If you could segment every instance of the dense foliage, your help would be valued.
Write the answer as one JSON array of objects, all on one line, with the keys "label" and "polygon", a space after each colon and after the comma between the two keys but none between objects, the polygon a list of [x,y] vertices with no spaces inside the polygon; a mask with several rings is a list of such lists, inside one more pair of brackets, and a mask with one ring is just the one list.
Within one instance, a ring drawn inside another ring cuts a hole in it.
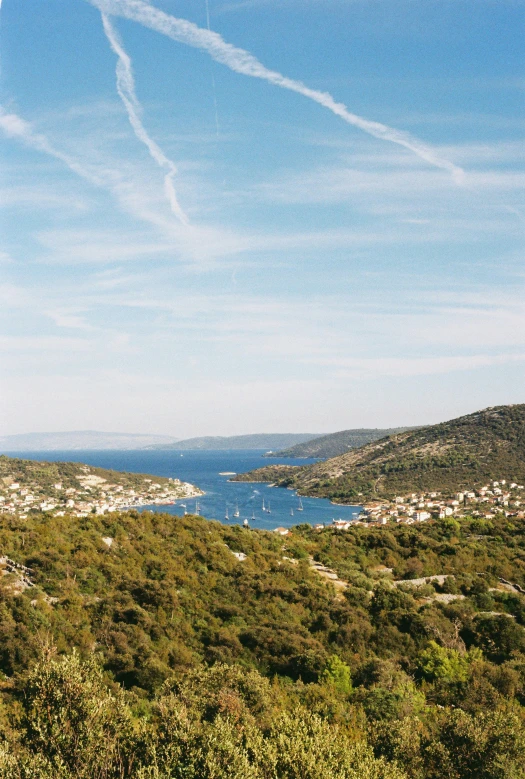
[{"label": "dense foliage", "polygon": [[358,502],[371,497],[390,497],[418,492],[440,491],[446,493],[478,487],[492,479],[525,482],[525,404],[492,408],[447,422],[395,435],[326,461],[302,467],[280,466],[264,468],[239,476],[238,480],[270,482],[300,490],[301,494],[329,498],[337,502]]},{"label": "dense foliage", "polygon": [[[0,748],[0,777],[243,777],[433,779],[447,775],[455,779],[517,779],[525,762],[525,594],[525,538],[521,524],[502,517],[496,520],[445,520],[416,527],[355,528],[345,533],[300,526],[288,537],[209,522],[200,518],[132,512],[82,518],[40,516],[23,520],[8,517],[0,529],[0,553],[30,568],[35,587],[17,589],[16,572],[5,575],[0,582],[0,669],[2,673],[0,720],[5,745]],[[337,590],[310,565],[311,557],[334,569],[349,587]],[[448,577],[419,585],[414,579],[438,574]]]}]

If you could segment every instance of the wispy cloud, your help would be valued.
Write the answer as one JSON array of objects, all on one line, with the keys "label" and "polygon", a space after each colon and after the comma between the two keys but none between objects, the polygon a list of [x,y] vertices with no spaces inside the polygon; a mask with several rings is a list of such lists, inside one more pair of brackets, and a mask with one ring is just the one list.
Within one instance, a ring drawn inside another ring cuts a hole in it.
[{"label": "wispy cloud", "polygon": [[53,157],[63,163],[72,171],[96,186],[103,186],[105,183],[101,178],[85,167],[75,159],[69,155],[54,147],[44,135],[33,131],[31,124],[14,113],[7,113],[0,105],[0,130],[9,138],[19,140],[27,146],[33,149]]},{"label": "wispy cloud", "polygon": [[458,183],[464,180],[464,171],[452,162],[439,156],[437,152],[417,138],[409,134],[378,122],[372,121],[350,112],[345,105],[336,101],[331,94],[310,88],[298,80],[288,78],[278,72],[267,68],[249,52],[226,42],[218,33],[201,28],[189,21],[171,16],[155,8],[142,0],[87,0],[105,13],[131,19],[174,40],[205,51],[216,61],[241,74],[266,81],[280,87],[299,94],[323,106],[349,124],[376,138],[402,146],[433,166],[448,171]]},{"label": "wispy cloud", "polygon": [[82,315],[85,311],[73,308],[65,309],[48,310],[44,312],[54,323],[58,327],[68,329],[72,329],[86,331],[92,331],[96,329],[94,326],[88,323],[83,315]]},{"label": "wispy cloud", "polygon": [[112,49],[118,58],[116,70],[117,80],[117,91],[126,109],[130,123],[137,137],[147,148],[154,161],[163,169],[167,170],[164,182],[166,195],[173,213],[184,224],[188,224],[188,218],[178,201],[173,181],[177,171],[175,164],[167,157],[159,146],[148,134],[140,118],[141,108],[136,95],[134,79],[130,57],[126,52],[118,35],[106,14],[101,13],[105,33]]},{"label": "wispy cloud", "polygon": [[34,352],[39,353],[54,351],[59,353],[78,352],[83,352],[88,351],[92,348],[92,344],[88,341],[80,338],[74,338],[50,336],[0,336],[0,351],[13,352]]}]

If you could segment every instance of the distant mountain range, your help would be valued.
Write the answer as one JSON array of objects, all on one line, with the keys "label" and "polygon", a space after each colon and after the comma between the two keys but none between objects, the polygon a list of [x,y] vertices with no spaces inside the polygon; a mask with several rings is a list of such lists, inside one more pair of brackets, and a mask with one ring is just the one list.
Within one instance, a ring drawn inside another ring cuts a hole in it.
[{"label": "distant mountain range", "polygon": [[41,451],[94,450],[114,449],[118,450],[139,449],[158,444],[169,444],[175,441],[175,437],[158,435],[114,433],[91,431],[73,431],[67,432],[33,433],[3,436],[0,437],[0,451],[7,452]]},{"label": "distant mountain range", "polygon": [[450,493],[484,485],[492,479],[523,483],[525,479],[525,403],[490,408],[443,423],[396,434],[327,460],[307,466],[272,465],[238,476],[234,480],[270,482],[299,490],[300,494],[328,498],[341,503],[399,495],[432,490]]},{"label": "distant mountain range", "polygon": [[249,434],[234,436],[214,436],[198,437],[177,441],[173,443],[159,444],[149,447],[156,449],[195,450],[255,449],[273,450],[290,447],[319,437],[319,434]]},{"label": "distant mountain range", "polygon": [[377,429],[350,429],[319,437],[283,450],[269,453],[264,456],[271,457],[312,458],[327,458],[334,457],[390,435],[407,431],[416,428],[399,427],[401,428]]}]

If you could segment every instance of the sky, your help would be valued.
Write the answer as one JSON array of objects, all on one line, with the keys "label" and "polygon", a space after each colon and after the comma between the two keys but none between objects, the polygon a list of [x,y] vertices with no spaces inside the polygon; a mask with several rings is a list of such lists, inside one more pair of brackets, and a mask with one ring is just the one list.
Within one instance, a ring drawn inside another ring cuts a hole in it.
[{"label": "sky", "polygon": [[2,0],[0,11],[0,434],[87,429],[166,434],[180,437],[268,432],[328,432],[355,427],[385,427],[438,422],[493,405],[525,402],[524,132],[524,0],[151,0]]}]

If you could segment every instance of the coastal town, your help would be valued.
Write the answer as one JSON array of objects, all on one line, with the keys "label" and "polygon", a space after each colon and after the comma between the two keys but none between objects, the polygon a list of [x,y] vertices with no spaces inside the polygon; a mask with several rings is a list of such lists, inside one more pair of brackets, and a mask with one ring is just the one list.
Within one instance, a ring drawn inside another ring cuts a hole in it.
[{"label": "coastal town", "polygon": [[[87,517],[90,513],[99,515],[132,508],[161,505],[170,505],[179,500],[197,497],[203,494],[201,490],[189,483],[173,478],[167,479],[163,478],[135,476],[132,484],[118,483],[118,479],[110,479],[93,472],[88,466],[80,466],[78,475],[48,484],[32,475],[27,478],[17,478],[11,475],[0,477],[0,514],[15,515],[26,519],[30,512],[44,512],[59,516]],[[111,471],[111,476],[119,476]]]},{"label": "coastal town", "polygon": [[[437,492],[412,493],[406,496],[397,496],[392,500],[379,500],[366,503],[361,514],[353,521],[335,519],[332,526],[338,529],[346,530],[355,525],[380,526],[392,522],[409,525],[434,519],[444,519],[448,517],[460,518],[467,516],[489,519],[502,514],[509,517],[525,518],[525,500],[524,485],[502,479],[490,482],[479,488],[474,488],[448,495]],[[316,525],[317,529],[322,530],[325,525]]]}]

